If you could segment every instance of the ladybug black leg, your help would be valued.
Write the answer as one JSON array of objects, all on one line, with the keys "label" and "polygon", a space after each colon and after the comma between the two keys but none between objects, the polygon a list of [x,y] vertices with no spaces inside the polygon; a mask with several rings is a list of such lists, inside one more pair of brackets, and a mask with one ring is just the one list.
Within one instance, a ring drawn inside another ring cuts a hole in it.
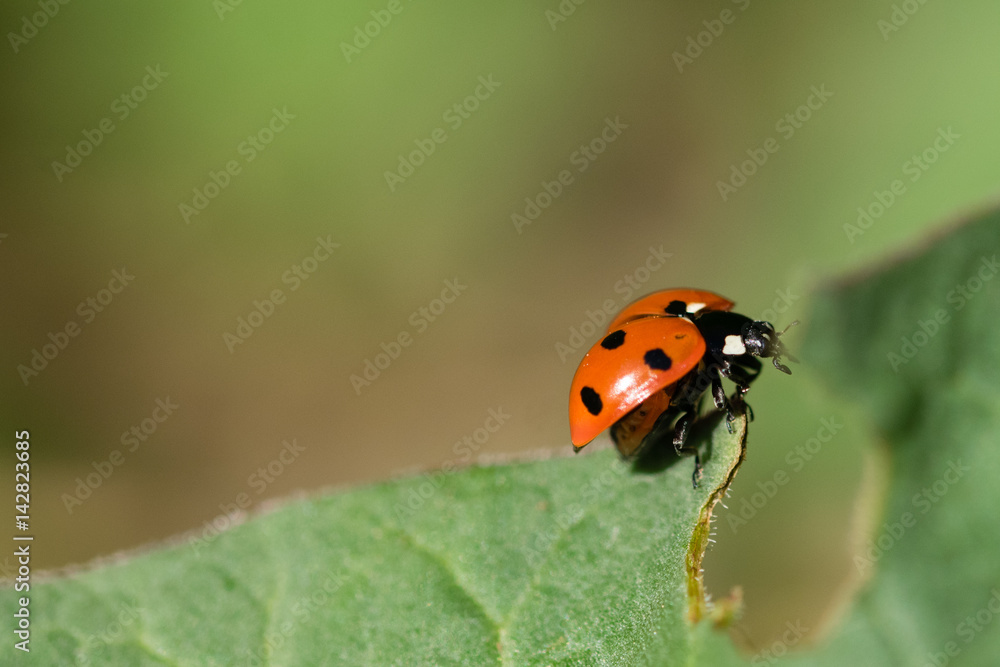
[{"label": "ladybug black leg", "polygon": [[680,456],[694,456],[694,470],[692,474],[692,482],[693,488],[697,488],[703,475],[703,472],[699,453],[697,447],[690,447],[686,446],[686,442],[688,434],[696,416],[697,412],[689,410],[683,413],[676,423],[674,428],[673,443],[676,453]]},{"label": "ladybug black leg", "polygon": [[674,429],[673,442],[675,450],[678,455],[686,455],[691,453],[690,450],[685,448],[685,444],[690,427],[694,420],[694,415],[690,412],[685,412],[677,421]]},{"label": "ladybug black leg", "polygon": [[715,404],[718,409],[726,412],[726,418],[727,428],[730,434],[734,432],[732,424],[736,418],[737,412],[737,408],[728,398],[725,393],[721,378],[717,373],[713,378],[712,383],[712,391]]},{"label": "ladybug black leg", "polygon": [[745,394],[749,391],[749,387],[744,385],[737,385],[737,389],[730,400],[732,406],[735,414],[746,414],[751,422],[754,418],[752,409],[745,400]]},{"label": "ladybug black leg", "polygon": [[741,411],[740,407],[743,401],[742,394],[738,391],[734,394],[732,400],[726,397],[726,391],[722,385],[722,378],[717,375],[712,379],[712,396],[715,400],[715,407],[725,411],[726,415],[726,428],[733,434],[733,422],[736,421],[736,417]]},{"label": "ladybug black leg", "polygon": [[752,357],[744,356],[734,363],[730,363],[721,369],[723,376],[731,380],[745,392],[750,385],[759,375],[761,371],[762,365],[759,360]]},{"label": "ladybug black leg", "polygon": [[717,376],[713,378],[712,387],[712,392],[715,405],[718,410],[728,410],[729,402],[725,394],[720,377]]},{"label": "ladybug black leg", "polygon": [[730,400],[731,404],[738,410],[742,410],[745,405],[745,394],[749,391],[749,387],[745,384],[737,383],[736,390]]},{"label": "ladybug black leg", "polygon": [[695,463],[692,475],[692,485],[694,489],[698,488],[701,479],[703,475],[703,469],[701,463],[699,454],[696,452],[694,455],[695,459],[694,463]]},{"label": "ladybug black leg", "polygon": [[730,400],[727,416],[727,425],[732,433],[732,423],[738,414],[748,413],[749,420],[753,421],[753,413],[744,397],[749,390],[749,385],[759,374],[761,370],[761,363],[755,358],[745,358],[736,363],[728,364],[721,369],[722,375],[736,384],[736,390]]}]

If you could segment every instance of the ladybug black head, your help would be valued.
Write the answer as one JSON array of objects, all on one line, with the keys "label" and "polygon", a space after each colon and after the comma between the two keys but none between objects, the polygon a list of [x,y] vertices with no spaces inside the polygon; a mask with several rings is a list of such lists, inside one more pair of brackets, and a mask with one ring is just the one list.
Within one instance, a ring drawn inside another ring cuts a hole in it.
[{"label": "ladybug black head", "polygon": [[787,374],[791,374],[790,368],[780,363],[781,356],[787,357],[790,361],[797,362],[794,356],[787,352],[779,338],[790,327],[796,325],[797,321],[792,323],[781,332],[777,332],[769,322],[763,321],[751,321],[743,325],[741,332],[741,338],[747,353],[757,357],[772,357],[775,368]]}]

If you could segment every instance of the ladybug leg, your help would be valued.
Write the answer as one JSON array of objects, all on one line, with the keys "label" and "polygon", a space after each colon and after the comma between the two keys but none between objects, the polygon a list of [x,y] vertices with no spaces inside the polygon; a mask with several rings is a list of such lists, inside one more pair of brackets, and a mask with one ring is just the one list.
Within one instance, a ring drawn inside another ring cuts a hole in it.
[{"label": "ladybug leg", "polygon": [[716,408],[720,410],[728,410],[729,402],[723,387],[720,376],[715,375],[712,380],[712,394]]},{"label": "ladybug leg", "polygon": [[732,434],[734,431],[732,424],[736,418],[737,412],[737,406],[726,396],[722,381],[721,375],[717,373],[713,375],[712,384],[712,391],[715,404],[718,409],[726,412],[726,420],[728,432]]},{"label": "ladybug leg", "polygon": [[746,413],[750,422],[754,420],[754,414],[752,409],[745,399],[745,395],[748,391],[749,387],[743,385],[737,386],[737,391],[732,398],[731,401],[736,408],[742,413]]},{"label": "ladybug leg", "polygon": [[701,463],[700,454],[697,447],[690,447],[685,445],[686,438],[691,424],[694,420],[689,412],[680,420],[675,428],[674,444],[675,450],[679,456],[694,456],[694,468],[692,474],[692,485],[696,490],[703,475],[703,468]]},{"label": "ladybug leg", "polygon": [[749,390],[749,385],[759,374],[761,370],[761,363],[752,357],[735,363],[725,365],[722,369],[722,375],[736,384],[736,390],[730,400],[727,416],[727,424],[732,432],[731,425],[737,415],[746,412],[750,420],[754,420],[752,410],[745,400],[744,396]]},{"label": "ladybug leg", "polygon": [[697,456],[697,450],[694,448],[686,448],[685,445],[690,428],[694,420],[694,415],[690,412],[685,412],[678,420],[674,428],[673,443],[675,450],[678,455],[689,455],[693,453]]},{"label": "ladybug leg", "polygon": [[727,413],[727,427],[730,433],[733,433],[732,422],[734,418],[732,405],[725,393],[725,390],[722,384],[722,375],[727,374],[725,369],[720,376],[720,372],[716,371],[711,374],[712,394],[716,408]]},{"label": "ladybug leg", "polygon": [[738,411],[741,411],[746,408],[745,395],[749,390],[749,386],[745,384],[737,382],[736,390],[730,400],[732,406]]},{"label": "ladybug leg", "polygon": [[692,473],[692,487],[697,490],[701,479],[703,475],[703,469],[701,463],[699,453],[694,453],[695,461],[694,469]]},{"label": "ladybug leg", "polygon": [[695,420],[697,413],[692,407],[685,410],[674,426],[673,445],[678,456],[694,456],[694,469],[692,475],[692,482],[693,488],[698,488],[701,479],[703,475],[703,470],[699,452],[697,447],[690,446],[686,446],[687,439],[691,426]]},{"label": "ladybug leg", "polygon": [[675,451],[678,456],[694,456],[694,466],[692,477],[692,484],[694,488],[698,488],[703,472],[700,454],[698,448],[687,444],[689,432],[701,413],[700,407],[704,398],[705,390],[712,381],[713,376],[717,379],[717,374],[711,367],[707,368],[703,366],[697,370],[693,371],[678,383],[677,389],[673,396],[674,402],[671,406],[671,411],[678,415],[673,427],[673,443]]},{"label": "ladybug leg", "polygon": [[736,414],[747,414],[749,421],[754,421],[754,416],[753,411],[750,405],[745,400],[745,395],[748,391],[749,387],[745,385],[737,385],[737,389],[731,398],[730,401]]}]

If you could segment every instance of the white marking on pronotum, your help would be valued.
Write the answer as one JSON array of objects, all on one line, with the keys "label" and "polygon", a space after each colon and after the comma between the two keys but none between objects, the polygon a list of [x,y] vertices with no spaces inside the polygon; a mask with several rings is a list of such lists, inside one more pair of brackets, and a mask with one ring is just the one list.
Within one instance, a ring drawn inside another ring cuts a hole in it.
[{"label": "white marking on pronotum", "polygon": [[727,355],[742,355],[746,353],[746,349],[744,344],[740,335],[730,335],[725,338],[725,343],[722,352]]},{"label": "white marking on pronotum", "polygon": [[707,305],[704,303],[692,303],[687,305],[687,313],[696,313]]}]

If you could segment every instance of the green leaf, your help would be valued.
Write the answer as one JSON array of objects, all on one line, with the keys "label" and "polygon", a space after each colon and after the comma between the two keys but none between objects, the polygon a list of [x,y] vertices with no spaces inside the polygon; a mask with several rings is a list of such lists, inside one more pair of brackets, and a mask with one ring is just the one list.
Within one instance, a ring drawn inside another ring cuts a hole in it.
[{"label": "green leaf", "polygon": [[[727,489],[745,453],[746,423],[740,419],[733,435],[719,419],[705,421],[693,436],[707,452],[701,488],[690,488],[691,461],[683,460],[654,473],[627,467],[610,451],[527,463],[442,471],[290,504],[228,531],[31,586],[32,656],[15,650],[9,637],[0,651],[3,664],[200,665],[232,664],[707,665],[747,664],[712,626],[730,620],[738,600],[706,605],[699,564],[709,537],[711,509]],[[871,524],[858,557],[859,593],[823,642],[778,660],[803,641],[794,631],[749,661],[755,665],[987,665],[1000,655],[1000,483],[1000,279],[1000,213],[993,212],[953,229],[916,253],[820,291],[802,357],[820,370],[834,389],[862,403],[883,446],[871,456],[873,476],[859,514]],[[23,592],[0,592],[0,615],[12,620]]]},{"label": "green leaf", "polygon": [[1000,268],[1000,212],[993,211],[948,231],[919,250],[878,271],[864,273],[823,290],[818,297],[803,357],[817,365],[837,392],[854,398],[866,407],[883,448],[872,458],[876,481],[867,513],[870,528],[854,564],[866,584],[846,618],[825,647],[789,660],[788,664],[829,665],[994,665],[1000,652],[1000,443]]},{"label": "green leaf", "polygon": [[[699,489],[691,489],[692,460],[678,460],[661,472],[640,472],[620,462],[613,450],[511,465],[442,471],[290,504],[225,532],[62,578],[31,584],[31,656],[14,649],[9,636],[0,652],[4,664],[197,665],[233,664],[308,665],[488,665],[638,664],[650,652],[666,653],[685,663],[726,637],[695,624],[707,614],[700,570],[711,510],[742,462],[747,427],[742,419],[730,435],[724,421],[715,418],[691,435],[706,451],[704,477]],[[0,616],[11,620],[18,595],[7,588],[0,596]],[[733,612],[730,604],[715,608],[722,622]]]}]

